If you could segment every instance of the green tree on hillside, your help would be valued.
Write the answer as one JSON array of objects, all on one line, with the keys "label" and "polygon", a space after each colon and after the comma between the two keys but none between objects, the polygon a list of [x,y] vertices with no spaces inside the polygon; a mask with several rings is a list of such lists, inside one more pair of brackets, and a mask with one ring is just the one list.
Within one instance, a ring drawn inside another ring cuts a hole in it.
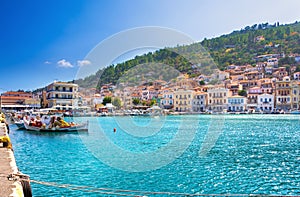
[{"label": "green tree on hillside", "polygon": [[140,103],[140,99],[136,98],[135,97],[132,101],[132,102],[134,105],[138,105]]},{"label": "green tree on hillside", "polygon": [[112,100],[112,104],[118,109],[122,108],[121,107],[121,103],[122,105],[120,98],[116,97],[115,96]]},{"label": "green tree on hillside", "polygon": [[112,102],[112,98],[108,96],[107,96],[105,97],[104,98],[102,104],[105,105],[108,103],[111,103]]}]

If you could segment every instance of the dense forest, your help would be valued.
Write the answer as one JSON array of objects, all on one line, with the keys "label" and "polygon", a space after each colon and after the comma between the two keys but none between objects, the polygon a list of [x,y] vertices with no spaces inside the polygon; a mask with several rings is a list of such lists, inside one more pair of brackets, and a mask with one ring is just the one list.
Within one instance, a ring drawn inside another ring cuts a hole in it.
[{"label": "dense forest", "polygon": [[[182,73],[187,73],[191,77],[195,76],[200,73],[205,74],[209,74],[209,71],[215,68],[223,70],[229,65],[233,64],[238,65],[250,64],[254,66],[256,62],[255,57],[260,55],[269,54],[283,54],[300,53],[300,23],[296,22],[292,24],[284,25],[280,25],[278,22],[274,24],[265,23],[248,26],[238,31],[234,31],[227,35],[223,35],[219,37],[210,39],[204,39],[203,41],[184,46],[179,46],[172,48],[165,48],[154,52],[150,52],[140,56],[136,56],[135,58],[116,65],[110,65],[94,74],[83,79],[75,80],[82,87],[97,87],[98,89],[104,84],[111,83],[116,84],[120,78],[125,75],[127,71],[136,66],[153,62],[167,65],[172,67]],[[288,58],[284,58],[279,63],[283,65],[286,64],[292,64],[295,62]]]}]

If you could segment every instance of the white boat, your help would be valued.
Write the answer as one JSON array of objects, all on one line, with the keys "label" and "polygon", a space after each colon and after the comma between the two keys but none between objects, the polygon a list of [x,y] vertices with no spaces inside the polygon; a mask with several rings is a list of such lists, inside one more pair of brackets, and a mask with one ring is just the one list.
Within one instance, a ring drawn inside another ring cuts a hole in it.
[{"label": "white boat", "polygon": [[300,114],[300,110],[293,110],[289,113],[292,114]]},{"label": "white boat", "polygon": [[20,121],[16,121],[14,122],[18,128],[19,129],[25,129],[24,121],[22,120],[18,120]]},{"label": "white boat", "polygon": [[43,127],[31,126],[29,123],[29,121],[24,120],[24,125],[26,129],[31,131],[48,132],[69,132],[84,131],[88,131],[88,121],[84,123],[78,124],[72,124],[71,126],[65,127],[55,127],[51,128]]}]

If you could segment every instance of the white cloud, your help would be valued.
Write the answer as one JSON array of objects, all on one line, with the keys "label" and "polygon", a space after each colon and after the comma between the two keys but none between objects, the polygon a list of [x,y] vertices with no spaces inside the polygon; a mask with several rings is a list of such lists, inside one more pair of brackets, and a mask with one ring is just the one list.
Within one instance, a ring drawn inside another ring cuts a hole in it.
[{"label": "white cloud", "polygon": [[81,67],[82,66],[90,65],[92,63],[88,60],[78,60],[77,63],[77,65]]},{"label": "white cloud", "polygon": [[45,61],[44,64],[50,64],[53,63],[49,61]]},{"label": "white cloud", "polygon": [[66,59],[63,59],[59,61],[58,60],[57,65],[60,67],[66,68],[70,68],[74,67],[70,62],[65,60]]}]

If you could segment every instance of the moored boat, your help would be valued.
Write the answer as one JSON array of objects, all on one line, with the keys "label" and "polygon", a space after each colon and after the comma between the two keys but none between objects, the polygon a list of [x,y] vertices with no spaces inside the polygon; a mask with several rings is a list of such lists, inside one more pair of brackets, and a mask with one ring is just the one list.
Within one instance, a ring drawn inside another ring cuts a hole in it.
[{"label": "moored boat", "polygon": [[300,114],[300,110],[293,110],[289,113],[292,114]]},{"label": "moored boat", "polygon": [[73,123],[68,126],[60,127],[59,126],[51,127],[43,125],[44,126],[39,126],[31,125],[29,121],[25,119],[24,120],[24,125],[26,129],[31,131],[48,132],[71,132],[84,131],[88,131],[88,121],[84,123],[77,124]]},{"label": "moored boat", "polygon": [[18,128],[19,129],[25,129],[24,121],[22,120],[18,120],[20,121],[16,121],[14,122],[15,124]]}]

